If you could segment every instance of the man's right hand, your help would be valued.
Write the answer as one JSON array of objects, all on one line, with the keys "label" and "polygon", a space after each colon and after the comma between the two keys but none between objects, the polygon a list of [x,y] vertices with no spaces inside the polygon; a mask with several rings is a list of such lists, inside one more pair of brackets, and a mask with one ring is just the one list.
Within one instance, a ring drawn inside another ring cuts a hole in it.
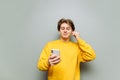
[{"label": "man's right hand", "polygon": [[55,54],[52,54],[52,56],[51,54],[48,60],[48,61],[51,66],[59,63],[60,61],[60,56]]}]

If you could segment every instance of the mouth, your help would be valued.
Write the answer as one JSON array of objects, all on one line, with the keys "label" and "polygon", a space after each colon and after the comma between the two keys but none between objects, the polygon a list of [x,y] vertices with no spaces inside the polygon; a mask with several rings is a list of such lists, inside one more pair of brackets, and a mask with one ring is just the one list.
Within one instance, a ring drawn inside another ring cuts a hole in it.
[{"label": "mouth", "polygon": [[67,36],[65,35],[69,35],[66,33],[64,34],[63,35]]}]

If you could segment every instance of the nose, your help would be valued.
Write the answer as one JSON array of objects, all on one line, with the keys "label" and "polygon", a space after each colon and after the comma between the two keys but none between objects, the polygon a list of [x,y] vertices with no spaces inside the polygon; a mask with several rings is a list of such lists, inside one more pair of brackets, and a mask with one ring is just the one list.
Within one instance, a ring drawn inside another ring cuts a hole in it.
[{"label": "nose", "polygon": [[64,32],[66,33],[67,31],[65,28]]}]

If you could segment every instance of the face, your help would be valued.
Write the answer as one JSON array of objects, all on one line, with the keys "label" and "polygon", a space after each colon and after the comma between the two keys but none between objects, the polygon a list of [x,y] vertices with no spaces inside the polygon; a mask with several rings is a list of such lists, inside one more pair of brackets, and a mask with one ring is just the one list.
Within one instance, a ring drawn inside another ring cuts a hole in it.
[{"label": "face", "polygon": [[65,39],[69,39],[73,31],[70,25],[66,23],[62,23],[60,27],[60,32],[59,30],[61,38]]}]

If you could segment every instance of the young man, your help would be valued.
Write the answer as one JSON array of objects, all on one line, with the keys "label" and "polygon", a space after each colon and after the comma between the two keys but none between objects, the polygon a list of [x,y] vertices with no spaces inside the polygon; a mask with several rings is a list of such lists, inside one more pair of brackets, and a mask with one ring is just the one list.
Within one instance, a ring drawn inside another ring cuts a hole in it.
[{"label": "young man", "polygon": [[[92,47],[79,37],[79,33],[75,31],[75,28],[73,23],[72,20],[68,19],[64,19],[64,18],[60,20],[59,20],[57,28],[60,34],[60,39],[54,41],[48,42],[42,51],[39,59],[38,62],[37,66],[39,70],[47,70],[48,72],[48,80],[80,80],[80,62],[87,62],[92,60],[96,57],[96,53],[95,55],[93,48],[92,50]],[[70,36],[74,36],[77,42],[77,43],[70,41]],[[59,52],[59,54],[53,54],[53,52],[56,52],[51,50],[55,50]]]}]

